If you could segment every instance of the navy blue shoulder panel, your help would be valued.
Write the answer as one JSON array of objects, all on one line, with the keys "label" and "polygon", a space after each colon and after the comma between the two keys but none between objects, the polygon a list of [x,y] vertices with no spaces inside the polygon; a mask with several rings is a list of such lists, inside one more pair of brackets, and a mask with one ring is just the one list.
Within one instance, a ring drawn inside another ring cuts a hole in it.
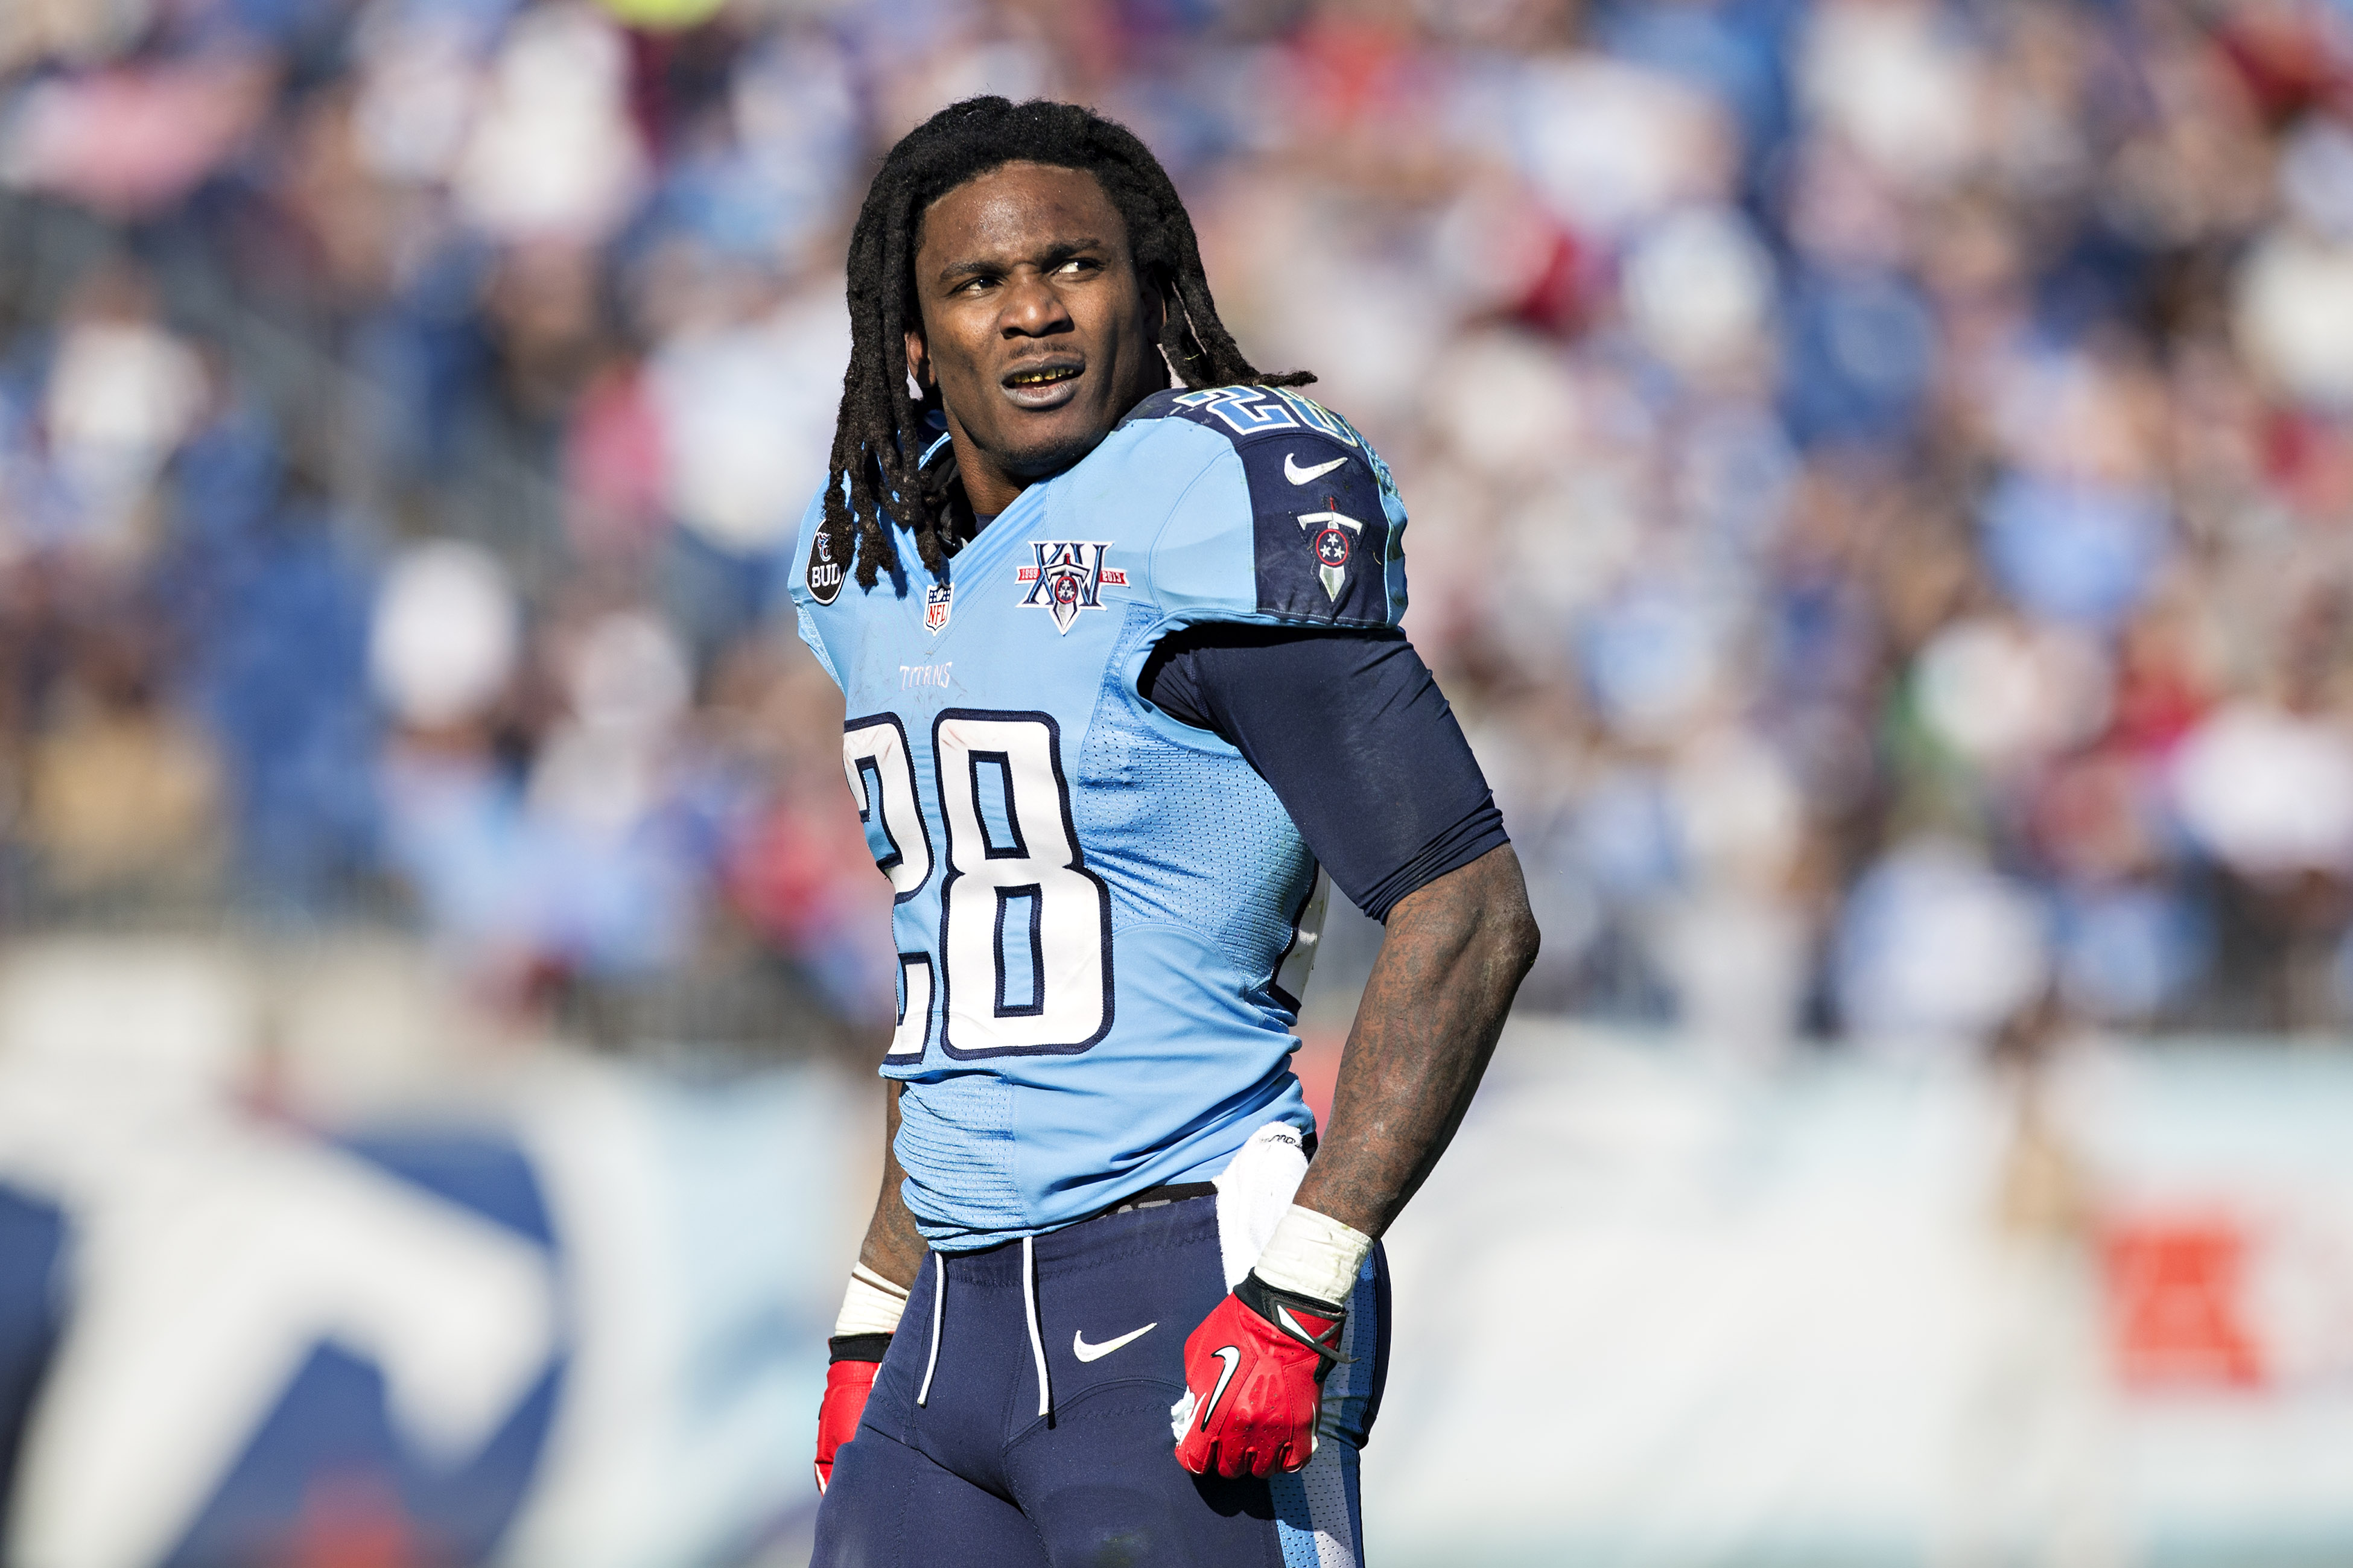
[{"label": "navy blue shoulder panel", "polygon": [[1383,498],[1394,489],[1379,457],[1345,421],[1287,389],[1236,386],[1192,391],[1171,389],[1148,396],[1122,423],[1177,417],[1218,432],[1232,443],[1244,466],[1253,518],[1257,609],[1286,619],[1344,626],[1384,626],[1393,623],[1385,574],[1392,524]]}]

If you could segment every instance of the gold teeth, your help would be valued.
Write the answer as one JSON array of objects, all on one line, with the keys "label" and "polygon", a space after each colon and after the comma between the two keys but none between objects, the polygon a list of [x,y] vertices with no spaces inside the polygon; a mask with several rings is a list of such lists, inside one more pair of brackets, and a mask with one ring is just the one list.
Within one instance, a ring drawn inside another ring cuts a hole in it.
[{"label": "gold teeth", "polygon": [[1009,379],[1013,384],[1023,385],[1039,384],[1066,378],[1076,373],[1065,370],[1018,374]]}]

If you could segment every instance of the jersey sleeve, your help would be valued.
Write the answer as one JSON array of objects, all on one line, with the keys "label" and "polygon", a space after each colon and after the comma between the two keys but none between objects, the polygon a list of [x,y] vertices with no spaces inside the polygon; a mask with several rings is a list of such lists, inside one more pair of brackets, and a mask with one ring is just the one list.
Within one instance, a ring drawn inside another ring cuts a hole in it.
[{"label": "jersey sleeve", "polygon": [[1434,679],[1400,630],[1318,630],[1285,626],[1208,625],[1183,630],[1159,643],[1138,684],[1145,698],[1181,722],[1212,731],[1237,748],[1274,792],[1332,880],[1367,915],[1383,922],[1399,900],[1509,841],[1487,783]]},{"label": "jersey sleeve", "polygon": [[1343,419],[1290,390],[1246,386],[1155,394],[1131,417],[1166,420],[1173,438],[1186,426],[1215,439],[1215,457],[1176,500],[1151,550],[1151,589],[1172,625],[1224,620],[1324,626],[1385,627],[1398,626],[1407,605],[1402,537],[1407,516],[1387,468],[1370,445]]}]

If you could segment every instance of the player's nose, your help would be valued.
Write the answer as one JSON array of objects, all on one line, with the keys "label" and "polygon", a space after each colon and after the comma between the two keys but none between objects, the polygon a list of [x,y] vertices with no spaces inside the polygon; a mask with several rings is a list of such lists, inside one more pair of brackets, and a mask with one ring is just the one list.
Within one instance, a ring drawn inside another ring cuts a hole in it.
[{"label": "player's nose", "polygon": [[1011,277],[1001,294],[1000,322],[1006,337],[1034,336],[1070,330],[1071,316],[1059,291],[1042,275],[1024,272]]}]

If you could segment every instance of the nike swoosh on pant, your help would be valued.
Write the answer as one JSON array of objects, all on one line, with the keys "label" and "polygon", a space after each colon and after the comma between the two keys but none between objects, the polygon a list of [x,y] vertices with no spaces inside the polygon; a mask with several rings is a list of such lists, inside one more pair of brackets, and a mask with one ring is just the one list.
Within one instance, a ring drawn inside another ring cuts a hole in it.
[{"label": "nike swoosh on pant", "polygon": [[1090,1363],[1113,1352],[1145,1335],[1158,1326],[1155,1321],[1102,1343],[1091,1344],[1084,1340],[1082,1331],[1073,1332],[1073,1353],[1081,1363]]},{"label": "nike swoosh on pant", "polygon": [[1286,479],[1294,486],[1305,485],[1314,479],[1344,465],[1348,460],[1345,456],[1311,468],[1303,468],[1297,466],[1293,455],[1285,453],[1283,468]]},{"label": "nike swoosh on pant", "polygon": [[1240,1352],[1237,1346],[1219,1347],[1213,1353],[1223,1362],[1223,1368],[1210,1396],[1201,1411],[1200,1426],[1205,1430],[1217,1405],[1237,1369],[1240,1359]]}]

